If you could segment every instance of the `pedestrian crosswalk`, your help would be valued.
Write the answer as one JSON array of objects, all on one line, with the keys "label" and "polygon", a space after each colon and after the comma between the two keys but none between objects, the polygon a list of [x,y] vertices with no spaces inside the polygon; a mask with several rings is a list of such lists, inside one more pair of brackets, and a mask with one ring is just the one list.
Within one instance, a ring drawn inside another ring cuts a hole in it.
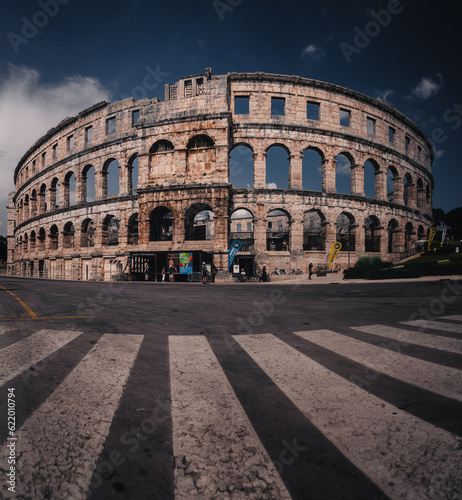
[{"label": "pedestrian crosswalk", "polygon": [[[261,427],[269,427],[269,436],[276,436],[282,420],[299,412],[298,423],[306,421],[380,493],[391,498],[456,498],[462,489],[462,431],[451,432],[430,419],[423,418],[355,383],[344,370],[336,370],[334,360],[340,365],[363,367],[379,384],[382,377],[395,382],[397,390],[407,387],[416,388],[448,402],[448,408],[462,408],[462,340],[453,336],[462,330],[462,315],[451,315],[423,323],[419,320],[387,325],[376,324],[353,326],[340,332],[329,329],[298,331],[283,335],[271,334],[228,335],[225,345],[240,353],[240,364],[231,371],[225,362],[226,350],[217,352],[217,343],[202,335],[170,335],[166,344],[169,378],[171,435],[164,435],[165,460],[172,463],[171,490],[165,498],[281,499],[324,498],[318,490],[302,491],[296,484],[302,478],[290,473],[290,465],[300,455],[296,470],[303,475],[303,465],[316,460],[323,464],[312,432],[304,432],[297,441],[283,440],[285,450],[275,457]],[[156,400],[156,387],[137,386],[131,375],[142,351],[144,335],[120,334],[103,334],[72,367],[46,399],[33,410],[16,431],[17,481],[15,494],[3,489],[0,498],[42,498],[65,499],[107,498],[106,494],[92,488],[92,478],[109,436],[126,432],[114,418],[126,391],[146,391],[146,402]],[[41,330],[0,350],[0,379],[3,386],[37,363],[60,351],[70,350],[73,342],[86,334],[82,331]],[[290,403],[269,411],[271,400],[260,408],[261,420],[246,412],[250,403],[236,385],[236,373],[243,380],[255,365],[263,378],[256,384],[263,389],[271,384]],[[331,477],[339,486],[339,498],[359,498],[357,491],[342,490],[345,472],[332,470],[323,475],[319,468],[319,478]],[[0,473],[4,478],[9,468],[4,456],[0,456]],[[155,469],[147,471],[146,477],[153,483],[158,475]],[[331,361],[328,367],[322,356],[311,354],[316,349]],[[118,466],[129,467],[130,461],[125,455]],[[279,418],[263,422],[267,411]],[[147,485],[144,498],[153,498]],[[419,355],[421,347],[425,349],[425,358]],[[316,484],[317,477],[312,477],[309,484]],[[135,428],[137,415],[131,415]]]}]

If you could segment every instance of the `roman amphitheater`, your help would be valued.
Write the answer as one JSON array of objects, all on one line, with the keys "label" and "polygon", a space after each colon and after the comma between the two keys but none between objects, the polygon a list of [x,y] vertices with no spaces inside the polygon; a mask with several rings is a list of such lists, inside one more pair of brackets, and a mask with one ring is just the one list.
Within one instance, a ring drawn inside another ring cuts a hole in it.
[{"label": "roman amphitheater", "polygon": [[[112,104],[101,102],[60,123],[41,138],[21,158],[14,172],[16,191],[10,194],[8,210],[8,267],[16,275],[85,280],[109,280],[113,279],[160,280],[163,268],[172,267],[175,281],[194,280],[205,261],[216,280],[231,280],[233,270],[244,268],[247,274],[258,274],[264,264],[270,272],[277,268],[306,270],[308,263],[326,265],[331,245],[338,241],[343,246],[334,263],[344,268],[363,256],[378,256],[394,262],[416,251],[418,241],[427,239],[431,227],[433,178],[432,173],[433,151],[429,140],[413,122],[389,104],[336,85],[300,77],[258,73],[232,73],[216,76],[208,68],[205,73],[182,78],[173,85],[165,84],[165,100],[128,98]],[[236,239],[242,246],[229,267],[229,248]]]}]

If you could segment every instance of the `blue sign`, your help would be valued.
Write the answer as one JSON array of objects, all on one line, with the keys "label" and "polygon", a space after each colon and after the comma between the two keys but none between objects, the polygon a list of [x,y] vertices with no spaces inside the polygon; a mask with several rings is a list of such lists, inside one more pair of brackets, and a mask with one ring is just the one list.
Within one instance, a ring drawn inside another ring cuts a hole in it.
[{"label": "blue sign", "polygon": [[236,255],[240,249],[241,248],[241,244],[240,240],[234,240],[231,244],[229,249],[228,268],[230,267]]}]

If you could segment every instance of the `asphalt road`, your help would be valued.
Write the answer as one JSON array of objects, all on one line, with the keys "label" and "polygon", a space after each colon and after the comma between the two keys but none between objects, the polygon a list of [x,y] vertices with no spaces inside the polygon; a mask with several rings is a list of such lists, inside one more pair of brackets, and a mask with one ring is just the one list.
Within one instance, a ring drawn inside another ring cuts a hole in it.
[{"label": "asphalt road", "polygon": [[[2,384],[0,391],[0,442],[8,443],[8,389],[15,388],[16,481],[14,498],[162,499],[167,498],[343,498],[454,498],[462,490],[461,435],[462,395],[459,382],[462,365],[462,283],[449,280],[400,283],[329,284],[256,284],[106,283],[51,281],[1,277],[0,282],[0,344]],[[9,498],[6,479],[8,450],[2,445],[0,497]]]}]

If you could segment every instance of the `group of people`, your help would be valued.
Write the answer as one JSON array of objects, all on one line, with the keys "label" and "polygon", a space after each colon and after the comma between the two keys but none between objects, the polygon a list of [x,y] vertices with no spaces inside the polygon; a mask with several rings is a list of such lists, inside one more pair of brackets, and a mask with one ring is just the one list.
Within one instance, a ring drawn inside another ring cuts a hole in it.
[{"label": "group of people", "polygon": [[[168,270],[167,272],[165,267],[163,268],[161,273],[162,277],[162,281],[164,282],[166,281],[173,282],[174,280],[174,274],[176,271],[175,263],[174,263],[173,259],[170,259],[168,266]],[[167,276],[168,276],[168,280],[167,281]]]}]

